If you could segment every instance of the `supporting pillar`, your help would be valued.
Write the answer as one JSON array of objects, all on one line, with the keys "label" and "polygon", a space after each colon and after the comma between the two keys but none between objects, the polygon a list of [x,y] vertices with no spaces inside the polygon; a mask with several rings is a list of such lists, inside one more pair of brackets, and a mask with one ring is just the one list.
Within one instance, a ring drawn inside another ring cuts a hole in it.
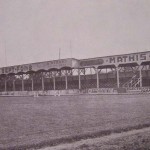
[{"label": "supporting pillar", "polygon": [[78,69],[78,73],[79,81],[79,91],[81,88],[81,78],[80,73],[80,69]]},{"label": "supporting pillar", "polygon": [[22,74],[22,91],[24,91],[24,76]]},{"label": "supporting pillar", "polygon": [[140,87],[142,87],[142,66],[139,66],[139,73],[140,83]]},{"label": "supporting pillar", "polygon": [[119,73],[119,69],[120,68],[116,67],[117,75],[117,85],[118,89],[120,86]]},{"label": "supporting pillar", "polygon": [[33,75],[31,80],[32,84],[32,92],[34,90],[34,86],[33,77]]},{"label": "supporting pillar", "polygon": [[7,79],[5,77],[5,84],[4,82],[5,86],[4,88],[6,89],[4,89],[6,93],[7,89]]},{"label": "supporting pillar", "polygon": [[13,80],[13,91],[15,91],[15,80]]},{"label": "supporting pillar", "polygon": [[53,88],[55,91],[56,87],[56,82],[55,84],[56,80],[55,82],[55,75],[53,78]]},{"label": "supporting pillar", "polygon": [[99,88],[99,71],[97,67],[96,71],[97,77],[97,88]]},{"label": "supporting pillar", "polygon": [[67,70],[66,72],[65,79],[66,87],[66,91],[68,88],[68,81],[67,74]]},{"label": "supporting pillar", "polygon": [[45,88],[44,85],[44,77],[42,73],[42,88],[43,92]]}]

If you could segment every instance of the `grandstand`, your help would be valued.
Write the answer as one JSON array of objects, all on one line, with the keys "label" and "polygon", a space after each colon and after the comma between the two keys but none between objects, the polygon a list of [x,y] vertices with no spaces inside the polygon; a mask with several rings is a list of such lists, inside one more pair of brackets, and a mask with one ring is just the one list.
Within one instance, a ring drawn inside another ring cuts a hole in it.
[{"label": "grandstand", "polygon": [[80,59],[80,60],[72,58],[41,62],[19,65],[11,66],[0,68],[0,95],[20,95],[25,94],[33,95],[34,92],[39,92],[43,95],[55,95],[56,93],[65,94],[69,94],[90,93],[96,93],[104,93],[101,91],[106,91],[106,93],[125,93],[135,91],[150,91],[150,51],[144,51],[146,52],[133,53],[129,54],[100,57],[85,59]]}]

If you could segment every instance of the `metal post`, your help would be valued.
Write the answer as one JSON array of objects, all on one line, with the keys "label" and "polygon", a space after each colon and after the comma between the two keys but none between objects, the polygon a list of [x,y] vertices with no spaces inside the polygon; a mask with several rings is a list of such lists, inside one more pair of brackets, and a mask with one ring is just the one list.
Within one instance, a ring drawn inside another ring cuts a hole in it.
[{"label": "metal post", "polygon": [[53,78],[53,87],[55,91],[56,87],[56,82],[55,84],[56,80],[55,82],[55,75]]},{"label": "metal post", "polygon": [[43,92],[45,88],[44,85],[44,77],[42,73],[42,88]]},{"label": "metal post", "polygon": [[34,86],[33,77],[33,75],[31,80],[32,82],[32,92],[34,90]]},{"label": "metal post", "polygon": [[15,91],[15,80],[13,80],[13,91]]},{"label": "metal post", "polygon": [[81,78],[80,73],[80,69],[78,69],[79,82],[79,91],[81,88]]},{"label": "metal post", "polygon": [[5,89],[4,89],[6,93],[7,89],[7,81],[5,77]]},{"label": "metal post", "polygon": [[139,70],[140,80],[140,87],[142,87],[142,66],[139,66]]},{"label": "metal post", "polygon": [[116,68],[117,74],[117,86],[119,89],[120,85],[119,74],[119,68],[118,67]]},{"label": "metal post", "polygon": [[97,67],[96,71],[97,77],[97,88],[99,88],[99,71]]},{"label": "metal post", "polygon": [[68,85],[67,76],[67,71],[66,69],[65,79],[66,87],[66,91],[68,89]]},{"label": "metal post", "polygon": [[68,84],[67,79],[67,75],[65,76],[66,86],[66,91],[68,88]]},{"label": "metal post", "polygon": [[24,91],[24,76],[22,74],[22,91]]}]

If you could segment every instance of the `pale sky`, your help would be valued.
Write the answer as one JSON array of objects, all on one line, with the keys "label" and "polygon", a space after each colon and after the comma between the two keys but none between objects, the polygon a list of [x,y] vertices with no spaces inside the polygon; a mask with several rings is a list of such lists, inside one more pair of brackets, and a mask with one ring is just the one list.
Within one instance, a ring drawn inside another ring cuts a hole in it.
[{"label": "pale sky", "polygon": [[71,57],[79,59],[83,58],[98,57],[110,55],[121,54],[150,50],[150,0],[0,0],[0,67],[5,66],[5,51],[6,49],[7,65],[13,65],[58,59],[59,55],[59,47],[61,50],[61,58],[67,58]]}]

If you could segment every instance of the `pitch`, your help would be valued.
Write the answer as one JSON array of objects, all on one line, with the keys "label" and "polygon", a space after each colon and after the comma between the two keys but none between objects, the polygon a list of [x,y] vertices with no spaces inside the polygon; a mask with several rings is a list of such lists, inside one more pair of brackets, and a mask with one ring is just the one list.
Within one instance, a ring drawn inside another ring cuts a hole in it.
[{"label": "pitch", "polygon": [[136,128],[141,128],[145,127],[150,126],[150,104],[149,95],[83,95],[77,96],[64,96],[56,97],[52,96],[44,97],[0,97],[0,148],[12,149],[19,148],[23,149],[30,148],[40,148],[44,146],[51,146],[56,145],[62,143],[72,142],[77,140],[96,137],[114,132],[119,132],[128,130]]}]

